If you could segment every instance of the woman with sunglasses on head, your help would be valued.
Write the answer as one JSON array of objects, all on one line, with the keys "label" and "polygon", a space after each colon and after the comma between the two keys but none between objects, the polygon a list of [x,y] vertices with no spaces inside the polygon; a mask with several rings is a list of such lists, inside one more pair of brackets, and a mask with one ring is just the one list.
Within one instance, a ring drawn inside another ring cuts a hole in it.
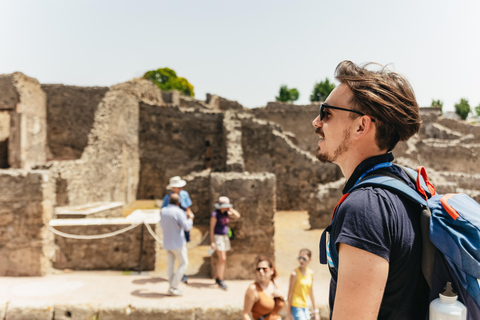
[{"label": "woman with sunglasses on head", "polygon": [[285,306],[285,298],[279,291],[277,286],[274,281],[276,273],[273,263],[269,258],[263,256],[258,258],[255,265],[256,279],[254,283],[249,286],[245,294],[244,306],[242,320],[282,320],[279,311]]},{"label": "woman with sunglasses on head", "polygon": [[310,297],[314,311],[314,320],[320,320],[319,312],[316,308],[313,290],[313,271],[307,266],[311,260],[311,251],[308,249],[301,249],[298,256],[299,266],[291,273],[288,294],[288,303],[287,320],[307,320],[311,319],[307,305],[307,298]]}]

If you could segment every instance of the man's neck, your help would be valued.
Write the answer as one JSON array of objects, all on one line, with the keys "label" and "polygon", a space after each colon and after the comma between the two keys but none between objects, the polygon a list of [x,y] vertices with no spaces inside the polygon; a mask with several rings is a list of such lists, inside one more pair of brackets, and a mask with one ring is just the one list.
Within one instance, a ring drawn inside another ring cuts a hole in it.
[{"label": "man's neck", "polygon": [[340,168],[347,181],[360,163],[369,158],[375,156],[386,154],[388,150],[376,150],[370,150],[368,153],[368,150],[360,150],[346,154],[342,158],[337,160],[336,163]]}]

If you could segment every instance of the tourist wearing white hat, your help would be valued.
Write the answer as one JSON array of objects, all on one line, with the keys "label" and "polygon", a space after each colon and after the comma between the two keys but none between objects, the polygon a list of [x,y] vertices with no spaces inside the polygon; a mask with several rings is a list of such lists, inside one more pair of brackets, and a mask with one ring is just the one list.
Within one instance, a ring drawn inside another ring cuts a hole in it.
[{"label": "tourist wearing white hat", "polygon": [[[168,206],[171,193],[177,193],[180,197],[180,208],[188,215],[193,215],[191,208],[192,202],[188,192],[182,189],[182,188],[188,183],[179,176],[175,176],[169,179],[169,183],[166,188],[170,190],[167,195],[163,198],[162,208]],[[185,231],[185,238],[188,243],[190,240],[190,231]],[[188,279],[184,274],[181,282],[188,283]]]},{"label": "tourist wearing white hat", "polygon": [[224,282],[224,274],[226,262],[226,252],[230,250],[230,241],[228,234],[229,229],[228,226],[229,218],[240,218],[239,212],[234,209],[228,197],[221,196],[215,206],[215,210],[212,214],[210,224],[210,228],[211,248],[217,251],[218,259],[216,267],[217,275],[216,282],[222,289],[227,290],[227,286]]}]

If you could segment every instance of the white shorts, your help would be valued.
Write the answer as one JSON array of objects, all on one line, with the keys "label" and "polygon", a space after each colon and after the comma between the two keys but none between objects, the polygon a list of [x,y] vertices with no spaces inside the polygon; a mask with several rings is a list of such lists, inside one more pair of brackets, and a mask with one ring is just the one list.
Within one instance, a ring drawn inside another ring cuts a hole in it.
[{"label": "white shorts", "polygon": [[216,250],[219,251],[228,251],[231,249],[230,242],[228,235],[216,235],[215,233],[214,238],[214,239],[216,246]]}]

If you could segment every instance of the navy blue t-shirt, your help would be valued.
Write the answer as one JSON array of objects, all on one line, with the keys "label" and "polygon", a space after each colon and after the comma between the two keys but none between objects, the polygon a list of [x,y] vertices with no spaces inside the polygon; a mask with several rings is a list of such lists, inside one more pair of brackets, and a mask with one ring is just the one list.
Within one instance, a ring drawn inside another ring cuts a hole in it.
[{"label": "navy blue t-shirt", "polygon": [[[332,222],[331,236],[330,241],[336,245],[337,252],[340,242],[372,253],[386,259],[389,263],[389,271],[383,299],[380,307],[378,319],[419,319],[424,320],[428,307],[428,287],[421,270],[422,245],[420,223],[420,212],[419,205],[387,190],[376,187],[365,187],[354,190],[338,208]],[[380,163],[390,162],[394,159],[391,153],[367,159],[357,166],[354,172],[347,182],[343,191],[344,195],[351,188],[364,172]],[[330,286],[330,307],[333,311],[336,290],[337,276],[336,270],[330,266],[330,271],[332,278]],[[412,184],[407,175],[399,168],[394,165],[383,169],[400,177],[408,183]]]}]

